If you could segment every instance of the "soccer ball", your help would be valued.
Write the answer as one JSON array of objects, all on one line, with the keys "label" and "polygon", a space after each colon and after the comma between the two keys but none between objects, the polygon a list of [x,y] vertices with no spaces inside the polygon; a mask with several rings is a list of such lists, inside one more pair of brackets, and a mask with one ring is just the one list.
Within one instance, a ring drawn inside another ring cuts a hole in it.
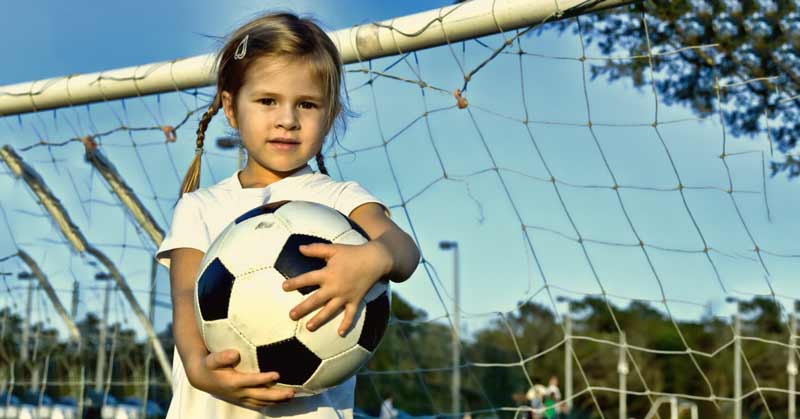
[{"label": "soccer ball", "polygon": [[297,321],[290,319],[289,311],[319,287],[306,287],[288,293],[281,288],[283,280],[326,266],[322,259],[307,257],[299,252],[299,245],[315,243],[362,244],[368,240],[367,234],[346,216],[324,205],[302,201],[282,201],[258,207],[240,216],[219,235],[203,258],[195,289],[195,310],[199,328],[209,351],[216,352],[232,348],[240,352],[240,361],[236,369],[243,372],[261,372],[276,371],[281,375],[277,387],[293,388],[298,396],[317,394],[348,379],[372,356],[387,326],[390,308],[389,281],[379,280],[369,291],[359,306],[353,325],[344,337],[339,336],[338,329],[344,313],[339,314],[313,332],[308,331],[306,324],[316,313],[311,313]]}]

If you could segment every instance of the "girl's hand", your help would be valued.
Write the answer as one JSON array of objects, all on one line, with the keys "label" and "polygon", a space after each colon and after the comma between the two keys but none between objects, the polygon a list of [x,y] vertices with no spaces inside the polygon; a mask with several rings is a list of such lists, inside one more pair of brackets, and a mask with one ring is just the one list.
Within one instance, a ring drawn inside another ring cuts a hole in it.
[{"label": "girl's hand", "polygon": [[211,353],[203,358],[199,358],[195,365],[186,367],[187,375],[191,369],[193,373],[191,382],[193,386],[218,398],[239,406],[255,410],[291,400],[295,394],[291,389],[271,388],[279,378],[278,372],[256,373],[244,373],[237,371],[233,368],[239,361],[239,354],[236,350],[230,349],[220,352]]},{"label": "girl's hand", "polygon": [[361,245],[328,244],[320,243],[300,246],[299,251],[306,256],[324,259],[327,264],[324,268],[303,274],[285,281],[282,288],[287,292],[310,286],[320,287],[290,311],[290,318],[297,320],[318,309],[323,307],[307,324],[308,330],[313,331],[338,314],[339,310],[343,309],[345,314],[338,330],[339,336],[344,336],[352,324],[359,304],[372,286],[390,272],[393,260],[386,246],[376,241],[370,241]]}]

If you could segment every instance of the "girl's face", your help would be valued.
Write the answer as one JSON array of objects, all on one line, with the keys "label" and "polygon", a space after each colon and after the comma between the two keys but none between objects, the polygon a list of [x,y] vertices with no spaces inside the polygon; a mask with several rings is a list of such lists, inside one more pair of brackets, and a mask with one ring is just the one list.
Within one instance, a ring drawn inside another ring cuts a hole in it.
[{"label": "girl's face", "polygon": [[281,179],[302,168],[320,151],[324,139],[327,102],[320,80],[312,74],[310,66],[303,60],[278,57],[264,57],[254,60],[246,71],[244,83],[234,99],[228,91],[221,94],[224,111],[230,125],[239,131],[243,145],[249,154],[245,171],[269,182]]}]

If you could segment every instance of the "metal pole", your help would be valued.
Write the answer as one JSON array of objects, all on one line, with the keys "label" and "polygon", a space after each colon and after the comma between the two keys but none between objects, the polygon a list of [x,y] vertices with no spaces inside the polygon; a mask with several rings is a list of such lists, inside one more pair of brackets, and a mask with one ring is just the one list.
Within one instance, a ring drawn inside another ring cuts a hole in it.
[{"label": "metal pole", "polygon": [[677,398],[675,396],[671,396],[670,399],[670,419],[679,419],[679,414]]},{"label": "metal pole", "polygon": [[798,368],[795,355],[797,334],[796,336],[797,325],[795,312],[790,312],[789,317],[790,331],[787,368],[788,378],[788,419],[796,419],[796,377],[798,373]]},{"label": "metal pole", "polygon": [[83,418],[83,414],[85,401],[85,369],[85,365],[82,361],[80,364],[80,382],[78,387],[78,391],[79,395],[77,405],[77,418]]},{"label": "metal pole", "polygon": [[80,297],[80,286],[78,281],[73,281],[73,287],[71,303],[71,317],[73,320],[77,318],[77,314]]},{"label": "metal pole", "polygon": [[[144,382],[142,400],[142,405],[140,413],[142,418],[146,418],[147,409],[149,400],[150,372],[152,353],[152,348],[149,344],[146,348],[144,375]],[[148,319],[152,325],[154,321],[155,315],[156,293],[156,279],[158,267],[158,263],[154,258],[151,264],[150,293],[150,297],[148,315]]]},{"label": "metal pole", "polygon": [[627,398],[626,388],[627,380],[626,378],[629,371],[626,355],[626,339],[625,334],[623,331],[620,335],[620,339],[619,356],[617,368],[619,376],[619,419],[627,419]]},{"label": "metal pole", "polygon": [[21,357],[22,361],[30,361],[30,371],[31,377],[29,387],[34,392],[38,392],[39,386],[39,369],[36,363],[36,358],[39,335],[41,331],[41,327],[37,328],[34,340],[35,341],[32,356],[29,353],[31,326],[31,315],[33,300],[34,285],[33,280],[35,277],[34,273],[23,272],[18,275],[18,279],[29,281],[27,288],[26,319],[25,317],[22,341],[22,350]]},{"label": "metal pole", "polygon": [[[392,56],[505,31],[528,27],[544,22],[559,20],[627,4],[634,0],[608,0],[602,1],[568,0],[551,1],[535,0],[474,0],[410,15],[397,17],[377,23],[368,23],[331,32],[328,35],[337,47],[344,65],[386,56]],[[129,97],[134,97],[214,85],[216,75],[213,71],[215,60],[214,53],[88,74],[75,74],[45,80],[0,86],[0,115],[4,116]]]},{"label": "metal pole", "polygon": [[734,419],[742,419],[742,390],[741,367],[741,358],[742,354],[740,337],[741,329],[741,322],[737,303],[737,313],[733,316],[734,324],[734,358],[734,397],[735,401],[734,412]]},{"label": "metal pole", "polygon": [[460,308],[459,265],[459,250],[457,244],[453,246],[454,254],[454,295],[453,318],[453,323],[452,360],[453,367],[452,380],[452,410],[454,415],[459,415],[461,410],[460,407]]},{"label": "metal pole", "polygon": [[163,230],[158,224],[153,217],[117,170],[110,160],[99,150],[96,149],[91,151],[87,151],[85,155],[86,160],[98,171],[105,180],[113,193],[124,206],[132,218],[142,229],[156,246],[160,246],[164,236]]},{"label": "metal pole", "polygon": [[33,283],[31,280],[33,276],[26,273],[20,273],[18,276],[19,279],[24,279],[29,280],[27,288],[27,295],[26,314],[23,325],[20,360],[24,363],[28,358],[28,349],[30,337],[30,324],[32,305]]},{"label": "metal pole", "polygon": [[74,322],[74,316],[70,317],[60,300],[47,277],[33,258],[21,249],[17,251],[17,255],[27,266],[30,270],[30,279],[34,278],[38,280],[38,284],[50,301],[55,310],[62,319],[67,327],[71,340],[76,343],[80,342],[80,333]]},{"label": "metal pole", "polygon": [[[110,281],[106,281],[104,294],[103,313],[99,330],[98,348],[96,365],[94,389],[99,393],[103,391],[103,381],[105,364],[106,352],[105,346],[107,337],[107,323],[109,296],[110,295],[111,285]],[[110,276],[100,274],[95,278],[104,280],[111,279]]]},{"label": "metal pole", "polygon": [[572,397],[573,393],[572,358],[572,327],[571,314],[568,308],[568,312],[564,315],[565,329],[565,340],[566,338],[565,347],[565,395],[568,411],[571,412],[573,407],[573,401]]},{"label": "metal pole", "polygon": [[116,282],[116,285],[129,304],[148,336],[155,352],[166,381],[170,384],[172,383],[172,368],[164,350],[152,326],[122,274],[104,253],[90,245],[79,229],[72,221],[69,215],[59,201],[44,183],[41,177],[31,166],[25,163],[9,145],[0,146],[0,157],[6,164],[14,175],[24,180],[43,206],[47,211],[64,236],[78,253],[88,253],[102,263]]}]

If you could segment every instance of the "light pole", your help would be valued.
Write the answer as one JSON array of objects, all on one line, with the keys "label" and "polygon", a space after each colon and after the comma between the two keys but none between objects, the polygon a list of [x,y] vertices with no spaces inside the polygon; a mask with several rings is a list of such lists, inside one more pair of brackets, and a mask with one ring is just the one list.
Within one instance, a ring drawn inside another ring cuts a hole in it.
[{"label": "light pole", "polygon": [[565,390],[564,394],[567,406],[569,412],[571,412],[573,407],[572,392],[573,394],[572,369],[572,323],[571,316],[572,300],[564,296],[557,296],[556,300],[561,303],[567,302],[567,310],[564,315],[565,343],[565,356],[564,360],[565,368],[564,376]]},{"label": "light pole", "polygon": [[629,368],[626,355],[626,336],[624,332],[621,332],[620,337],[619,356],[617,368],[619,376],[619,419],[627,419],[627,376],[629,372]]},{"label": "light pole", "polygon": [[22,348],[20,356],[21,361],[24,363],[30,359],[31,383],[31,390],[38,391],[39,383],[39,372],[35,357],[35,352],[36,345],[34,345],[34,357],[31,359],[29,352],[31,325],[31,313],[33,301],[34,283],[35,275],[30,272],[20,272],[17,276],[19,280],[23,280],[27,281],[27,295],[26,314],[23,326],[22,337]]},{"label": "light pole", "polygon": [[30,322],[32,306],[33,286],[33,281],[34,276],[28,272],[20,272],[17,276],[18,279],[27,281],[27,295],[26,314],[23,325],[20,359],[23,362],[27,361],[29,353],[28,349],[30,337]]},{"label": "light pole", "polygon": [[736,312],[733,316],[734,332],[734,404],[734,419],[742,419],[742,402],[741,398],[742,392],[741,367],[741,358],[742,354],[740,334],[741,334],[741,329],[740,300],[734,297],[727,297],[725,302],[732,303],[736,303]]},{"label": "light pole", "polygon": [[453,250],[454,256],[454,279],[453,294],[454,292],[453,315],[452,356],[452,363],[453,367],[452,374],[452,385],[451,389],[452,411],[454,415],[459,415],[460,410],[460,310],[459,306],[460,300],[459,277],[459,254],[457,241],[439,241],[439,247],[443,250]]},{"label": "light pole", "polygon": [[97,273],[94,278],[99,281],[105,281],[103,312],[99,329],[98,348],[95,376],[95,391],[99,393],[103,391],[103,381],[106,357],[107,322],[109,297],[111,286],[111,282],[112,276],[107,273]]},{"label": "light pole", "polygon": [[790,330],[788,356],[787,370],[788,376],[788,419],[796,419],[796,377],[798,373],[798,367],[795,353],[797,341],[797,321],[796,314],[800,309],[800,301],[795,301],[789,315]]}]

